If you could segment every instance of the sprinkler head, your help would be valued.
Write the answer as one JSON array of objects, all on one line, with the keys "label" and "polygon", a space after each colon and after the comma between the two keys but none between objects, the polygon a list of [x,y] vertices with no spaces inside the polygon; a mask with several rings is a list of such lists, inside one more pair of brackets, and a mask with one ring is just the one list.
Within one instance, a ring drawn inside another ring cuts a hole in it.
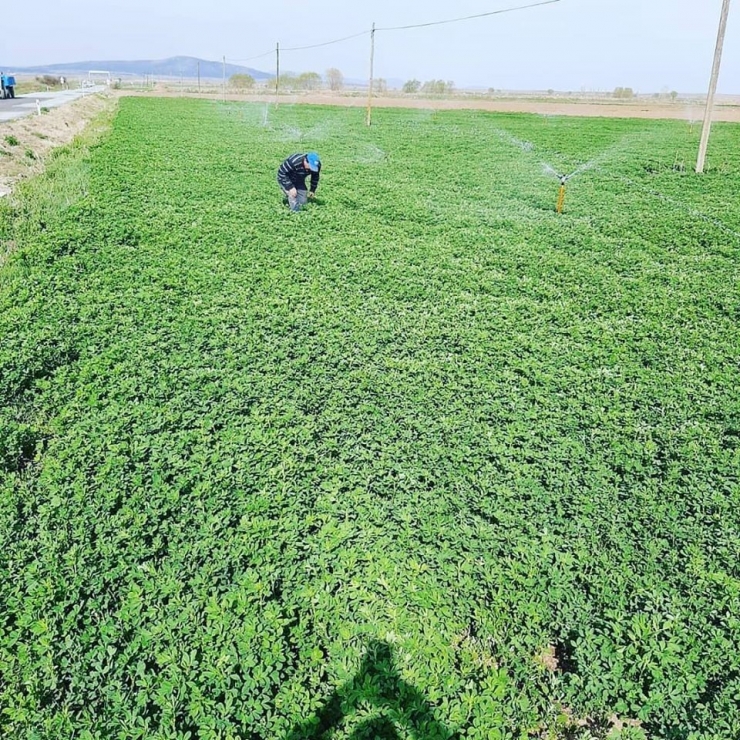
[{"label": "sprinkler head", "polygon": [[561,185],[565,186],[568,180],[568,176],[564,175],[561,175],[560,177],[560,181]]}]

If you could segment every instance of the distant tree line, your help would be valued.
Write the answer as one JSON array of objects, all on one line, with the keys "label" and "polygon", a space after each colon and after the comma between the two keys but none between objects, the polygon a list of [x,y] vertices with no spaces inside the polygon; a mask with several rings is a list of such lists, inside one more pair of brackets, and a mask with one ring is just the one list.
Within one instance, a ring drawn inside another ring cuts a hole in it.
[{"label": "distant tree line", "polygon": [[229,80],[229,85],[234,88],[245,90],[255,88],[256,80],[252,75],[239,73],[231,76]]},{"label": "distant tree line", "polygon": [[[289,73],[281,74],[280,79],[280,85],[281,89],[290,90],[316,90],[322,87],[322,76],[315,72],[306,72],[299,75]],[[246,90],[253,89],[256,85],[256,81],[254,77],[248,74],[242,73],[232,75],[229,79],[229,85],[235,89]],[[340,84],[340,87],[332,87],[332,89],[341,89],[341,83],[337,83],[335,79],[334,85]]]},{"label": "distant tree line", "polygon": [[341,71],[336,68],[329,68],[326,72],[326,78],[327,84],[332,91],[339,91],[343,89],[344,83],[344,77]]},{"label": "distant tree line", "polygon": [[631,87],[616,87],[611,96],[618,99],[631,99],[635,97],[635,93]]},{"label": "distant tree line", "polygon": [[415,79],[407,81],[402,88],[402,92],[409,94],[413,94],[417,93],[441,95],[454,93],[455,85],[453,81],[435,80],[430,80],[423,83]]},{"label": "distant tree line", "polygon": [[[319,73],[312,71],[296,74],[287,72],[280,75],[280,89],[287,91],[314,91],[324,88],[337,92],[343,90],[346,82],[344,76],[340,69],[333,67],[326,70],[323,77]],[[419,93],[431,95],[441,95],[450,94],[455,91],[455,82],[447,80],[434,79],[423,82],[413,79],[407,81],[402,88],[403,92],[409,94]],[[252,90],[257,84],[255,78],[248,74],[241,73],[232,75],[229,79],[229,86],[238,90]],[[387,79],[377,77],[373,82],[373,92],[380,95],[387,93],[388,89]]]}]

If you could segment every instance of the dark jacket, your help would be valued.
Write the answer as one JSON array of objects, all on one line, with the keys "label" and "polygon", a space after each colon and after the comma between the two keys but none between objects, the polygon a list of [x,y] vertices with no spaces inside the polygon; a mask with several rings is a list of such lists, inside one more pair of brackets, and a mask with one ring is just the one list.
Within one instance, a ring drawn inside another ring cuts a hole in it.
[{"label": "dark jacket", "polygon": [[297,153],[289,157],[283,162],[278,171],[277,178],[280,185],[284,190],[289,190],[294,187],[300,190],[306,190],[306,176],[311,175],[310,191],[315,192],[318,186],[320,174],[321,164],[318,172],[313,172],[304,166],[305,154]]}]

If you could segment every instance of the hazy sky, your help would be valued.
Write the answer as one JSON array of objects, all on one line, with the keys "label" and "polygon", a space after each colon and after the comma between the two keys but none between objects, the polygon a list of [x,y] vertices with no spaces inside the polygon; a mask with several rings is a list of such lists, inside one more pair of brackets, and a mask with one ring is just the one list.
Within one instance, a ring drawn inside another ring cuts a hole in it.
[{"label": "hazy sky", "polygon": [[[458,86],[473,85],[509,89],[610,90],[619,85],[645,92],[672,90],[697,93],[707,89],[722,0],[562,0],[556,4],[493,17],[428,28],[378,33],[376,39],[376,75],[380,77],[454,80]],[[11,4],[12,32],[3,34],[0,63],[19,66],[80,60],[157,59],[180,54],[210,59],[241,60],[271,49],[279,41],[282,47],[319,43],[368,29],[374,21],[383,27],[439,20],[525,4],[535,0],[474,0],[403,2],[396,0],[339,1],[335,0],[210,0],[54,0],[36,0]],[[369,40],[363,37],[323,48],[283,54],[282,67],[296,72],[311,70],[323,73],[328,66],[338,66],[348,78],[366,78],[368,68]],[[740,93],[740,0],[731,6],[719,92]],[[248,61],[247,66],[272,71],[274,57]]]}]

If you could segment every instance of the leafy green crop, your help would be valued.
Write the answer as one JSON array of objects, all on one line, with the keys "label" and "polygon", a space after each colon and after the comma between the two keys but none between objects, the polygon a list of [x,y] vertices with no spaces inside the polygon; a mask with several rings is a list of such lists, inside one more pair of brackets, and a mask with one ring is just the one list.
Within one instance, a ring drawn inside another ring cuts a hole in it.
[{"label": "leafy green crop", "polygon": [[[381,110],[368,130],[360,110],[124,98],[109,137],[91,151],[86,195],[34,225],[2,226],[19,243],[0,272],[0,730],[6,738],[446,738],[735,738],[740,736],[740,296],[738,291],[740,234],[740,129],[718,124],[706,177],[673,166],[696,150],[697,137],[684,122],[588,120],[459,112]],[[317,201],[295,216],[283,206],[274,175],[285,155],[317,149],[324,163]],[[569,182],[564,216],[554,214],[558,182],[543,171],[543,163],[560,172],[582,171]]]}]

